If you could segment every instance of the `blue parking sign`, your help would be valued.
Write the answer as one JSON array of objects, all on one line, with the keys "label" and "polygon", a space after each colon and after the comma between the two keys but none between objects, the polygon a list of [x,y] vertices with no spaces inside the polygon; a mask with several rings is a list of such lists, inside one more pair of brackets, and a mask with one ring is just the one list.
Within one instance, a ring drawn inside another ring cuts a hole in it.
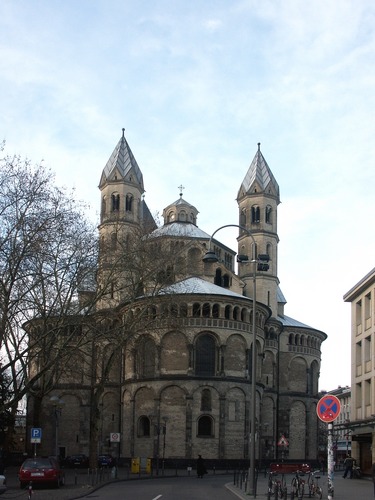
[{"label": "blue parking sign", "polygon": [[40,428],[32,428],[31,431],[31,443],[41,443],[42,433],[42,429]]}]

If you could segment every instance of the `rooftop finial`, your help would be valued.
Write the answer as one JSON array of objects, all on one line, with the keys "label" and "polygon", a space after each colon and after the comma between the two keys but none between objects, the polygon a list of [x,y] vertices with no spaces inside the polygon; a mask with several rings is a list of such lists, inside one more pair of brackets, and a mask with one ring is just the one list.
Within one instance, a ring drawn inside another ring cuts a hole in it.
[{"label": "rooftop finial", "polygon": [[181,198],[183,193],[182,192],[185,188],[182,184],[178,187],[180,191],[180,196]]},{"label": "rooftop finial", "polygon": [[259,142],[257,143],[258,147],[258,151],[260,151],[260,147],[261,143]]},{"label": "rooftop finial", "polygon": [[124,138],[125,128],[122,128],[122,138]]}]

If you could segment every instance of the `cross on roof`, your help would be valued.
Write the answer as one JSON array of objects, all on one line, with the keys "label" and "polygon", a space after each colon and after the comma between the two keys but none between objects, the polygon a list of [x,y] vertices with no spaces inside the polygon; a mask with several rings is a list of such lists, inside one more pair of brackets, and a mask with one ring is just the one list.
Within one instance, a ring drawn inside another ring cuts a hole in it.
[{"label": "cross on roof", "polygon": [[183,193],[182,192],[185,188],[182,184],[179,186],[178,187],[180,191],[180,196],[181,198]]}]

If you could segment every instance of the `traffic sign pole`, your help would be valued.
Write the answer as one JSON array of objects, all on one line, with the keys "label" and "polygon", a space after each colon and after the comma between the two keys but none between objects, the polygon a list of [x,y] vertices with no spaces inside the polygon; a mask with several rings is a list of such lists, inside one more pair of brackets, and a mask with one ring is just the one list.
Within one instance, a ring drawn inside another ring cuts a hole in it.
[{"label": "traffic sign pole", "polygon": [[327,448],[327,463],[328,495],[328,500],[332,500],[334,496],[334,470],[333,441],[333,422],[338,416],[340,414],[341,406],[339,399],[335,396],[327,394],[318,401],[317,408],[317,414],[320,420],[327,423],[328,427]]},{"label": "traffic sign pole", "polygon": [[37,445],[41,443],[42,433],[42,429],[40,428],[31,428],[30,441],[33,445],[34,443],[34,457],[36,457]]},{"label": "traffic sign pole", "polygon": [[328,500],[332,500],[334,496],[334,484],[333,480],[334,476],[334,468],[335,462],[334,464],[333,447],[333,423],[328,423],[328,431],[327,454],[327,468],[328,474],[327,472],[328,484]]}]

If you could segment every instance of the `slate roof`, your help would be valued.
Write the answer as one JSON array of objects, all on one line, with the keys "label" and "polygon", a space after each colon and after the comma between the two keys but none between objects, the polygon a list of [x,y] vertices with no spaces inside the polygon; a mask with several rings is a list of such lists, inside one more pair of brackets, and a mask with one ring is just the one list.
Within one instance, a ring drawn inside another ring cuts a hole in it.
[{"label": "slate roof", "polygon": [[179,221],[166,224],[162,227],[158,228],[151,233],[150,237],[170,236],[205,239],[209,240],[211,236],[193,224],[189,222],[183,222]]},{"label": "slate roof", "polygon": [[143,192],[144,190],[143,177],[142,173],[132,152],[125,138],[123,128],[123,135],[116,146],[105,167],[104,167],[100,184],[101,185],[107,180],[115,180],[115,175],[117,171],[123,179],[129,181],[129,176],[132,175],[132,181],[140,186]]},{"label": "slate roof", "polygon": [[164,288],[161,294],[188,294],[211,295],[217,295],[226,296],[243,299],[251,301],[252,300],[242,295],[225,288],[216,285],[200,278],[196,277],[191,277],[176,283]]},{"label": "slate roof", "polygon": [[278,285],[277,290],[277,302],[280,303],[286,304],[287,302],[283,293]]},{"label": "slate roof", "polygon": [[320,330],[318,330],[315,328],[305,324],[295,319],[288,316],[281,317],[279,316],[276,318],[286,327],[291,327],[304,328],[312,330],[321,332],[324,337],[327,338],[327,334],[326,334]]},{"label": "slate roof", "polygon": [[260,143],[258,143],[258,150],[253,160],[241,185],[239,192],[240,193],[242,189],[247,194],[251,189],[255,182],[262,192],[270,191],[279,197],[279,186],[268,165],[260,150]]}]

